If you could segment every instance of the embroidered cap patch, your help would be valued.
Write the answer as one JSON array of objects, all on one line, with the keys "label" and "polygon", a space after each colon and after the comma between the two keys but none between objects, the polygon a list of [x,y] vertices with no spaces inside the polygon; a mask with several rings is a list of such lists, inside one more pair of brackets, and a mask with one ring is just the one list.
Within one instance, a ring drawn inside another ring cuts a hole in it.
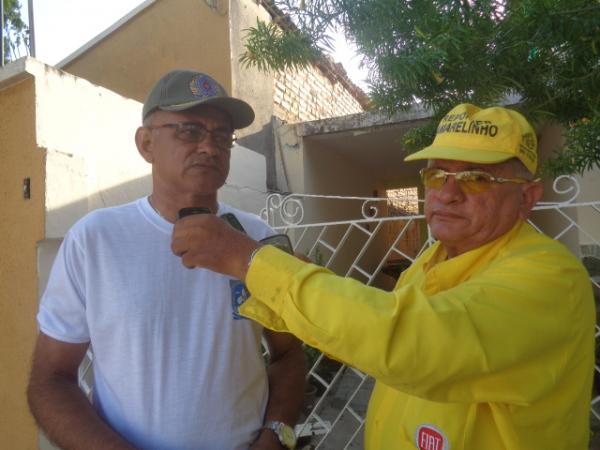
[{"label": "embroidered cap patch", "polygon": [[219,96],[223,96],[220,87],[212,78],[205,75],[197,75],[191,79],[190,84],[190,89],[193,95],[199,99],[216,97]]},{"label": "embroidered cap patch", "polygon": [[450,449],[447,438],[445,436],[441,431],[431,425],[422,425],[417,428],[415,435],[415,444],[419,450],[448,450]]}]

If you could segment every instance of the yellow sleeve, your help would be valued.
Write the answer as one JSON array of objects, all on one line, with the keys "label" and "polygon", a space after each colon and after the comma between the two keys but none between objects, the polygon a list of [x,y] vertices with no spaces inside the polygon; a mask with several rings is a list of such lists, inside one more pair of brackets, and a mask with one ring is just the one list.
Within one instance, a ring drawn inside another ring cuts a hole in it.
[{"label": "yellow sleeve", "polygon": [[271,329],[290,332],[309,344],[369,374],[385,384],[407,393],[437,401],[468,402],[503,402],[515,404],[528,404],[543,394],[569,367],[569,360],[577,351],[577,346],[593,346],[593,303],[589,279],[579,264],[564,263],[561,259],[548,261],[544,255],[537,258],[512,258],[505,264],[499,263],[470,280],[429,296],[416,284],[403,280],[393,292],[382,291],[349,278],[342,278],[321,267],[303,262],[274,248],[266,247],[258,252],[246,279],[251,296],[241,308],[241,313]]}]

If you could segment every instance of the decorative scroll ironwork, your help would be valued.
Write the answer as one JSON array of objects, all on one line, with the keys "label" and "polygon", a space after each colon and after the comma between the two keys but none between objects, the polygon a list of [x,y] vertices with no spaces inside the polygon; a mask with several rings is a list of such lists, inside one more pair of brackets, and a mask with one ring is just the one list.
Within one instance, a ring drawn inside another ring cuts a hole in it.
[{"label": "decorative scroll ironwork", "polygon": [[[266,206],[261,212],[261,217],[274,227],[290,229],[296,227],[323,225],[329,224],[329,222],[321,222],[309,223],[303,222],[305,215],[305,204],[306,200],[327,202],[332,205],[336,202],[356,202],[362,219],[372,220],[384,217],[381,213],[379,204],[391,202],[389,198],[375,197],[361,197],[306,194],[282,194],[274,193],[267,196]],[[559,205],[574,204],[581,192],[578,180],[574,176],[564,175],[556,178],[552,185],[553,192],[560,196],[569,196],[557,202],[542,202],[534,209],[554,209]],[[342,220],[356,221],[356,215]],[[424,202],[420,198],[419,203]]]},{"label": "decorative scroll ironwork", "polygon": [[[580,193],[580,187],[578,182],[576,178],[572,176],[563,175],[556,178],[553,183],[553,189],[555,193],[562,195],[566,195],[571,193],[571,197],[567,199],[562,201],[561,203],[571,203],[575,202]],[[568,183],[572,185],[566,184]]]},{"label": "decorative scroll ironwork", "polygon": [[283,224],[287,226],[292,225],[297,225],[301,223],[304,217],[304,208],[300,198],[295,194],[290,194],[285,196],[280,194],[271,194],[267,196],[267,207],[261,211],[261,217],[271,224]]},{"label": "decorative scroll ironwork", "polygon": [[[260,216],[272,226],[278,228],[284,228],[289,229],[299,227],[304,227],[309,224],[303,221],[305,214],[305,201],[325,201],[330,202],[333,206],[333,201],[343,202],[347,204],[351,202],[359,203],[355,208],[359,213],[363,220],[369,221],[386,217],[382,214],[380,205],[389,203],[391,199],[379,197],[350,197],[304,194],[268,194],[266,202],[266,207],[260,212]],[[351,218],[340,219],[344,221],[352,220],[353,214]],[[326,222],[321,223],[315,223],[310,225],[322,225]]]}]

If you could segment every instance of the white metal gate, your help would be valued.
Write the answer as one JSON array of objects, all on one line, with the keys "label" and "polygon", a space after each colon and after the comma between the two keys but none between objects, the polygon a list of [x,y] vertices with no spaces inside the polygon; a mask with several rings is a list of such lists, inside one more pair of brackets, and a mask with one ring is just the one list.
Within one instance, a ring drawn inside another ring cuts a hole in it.
[{"label": "white metal gate", "polygon": [[[338,274],[356,278],[368,284],[388,288],[392,287],[383,273],[400,272],[433,242],[424,221],[424,215],[409,212],[413,205],[390,205],[390,199],[290,194],[285,196],[273,194],[268,197],[263,216],[276,230],[289,234],[296,250],[307,255],[315,262],[330,268]],[[307,392],[307,407],[301,423],[297,428],[302,448],[317,448],[326,450],[363,449],[363,429],[367,404],[374,381],[360,371],[329,360],[309,347],[306,355],[318,357],[313,363],[308,376],[310,385],[316,392]],[[600,201],[578,202],[579,186],[575,178],[562,176],[556,179],[553,185],[554,190],[562,199],[558,202],[539,204],[535,209],[530,222],[540,231],[565,243],[586,262],[595,291],[597,303],[600,290]],[[591,413],[592,426],[600,430],[600,385],[595,379]],[[600,382],[600,368],[597,363],[595,378]],[[598,343],[600,332],[597,324],[595,337]],[[399,210],[406,214],[397,215]]]}]

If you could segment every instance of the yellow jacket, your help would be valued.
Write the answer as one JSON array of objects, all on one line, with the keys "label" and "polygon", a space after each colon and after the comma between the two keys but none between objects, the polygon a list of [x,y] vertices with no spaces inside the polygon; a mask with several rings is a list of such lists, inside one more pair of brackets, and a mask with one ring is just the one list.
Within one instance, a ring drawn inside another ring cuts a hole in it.
[{"label": "yellow jacket", "polygon": [[269,246],[259,251],[250,268],[246,281],[252,296],[240,309],[243,314],[274,330],[291,332],[307,343],[373,376],[377,381],[368,409],[365,444],[368,450],[418,449],[423,450],[587,450],[589,430],[588,422],[594,359],[594,303],[587,272],[575,257],[559,243],[535,231],[529,224],[519,223],[504,236],[479,248],[448,260],[441,244],[433,245],[403,274],[393,292],[382,291],[349,278],[339,278],[324,268],[303,262]]}]

